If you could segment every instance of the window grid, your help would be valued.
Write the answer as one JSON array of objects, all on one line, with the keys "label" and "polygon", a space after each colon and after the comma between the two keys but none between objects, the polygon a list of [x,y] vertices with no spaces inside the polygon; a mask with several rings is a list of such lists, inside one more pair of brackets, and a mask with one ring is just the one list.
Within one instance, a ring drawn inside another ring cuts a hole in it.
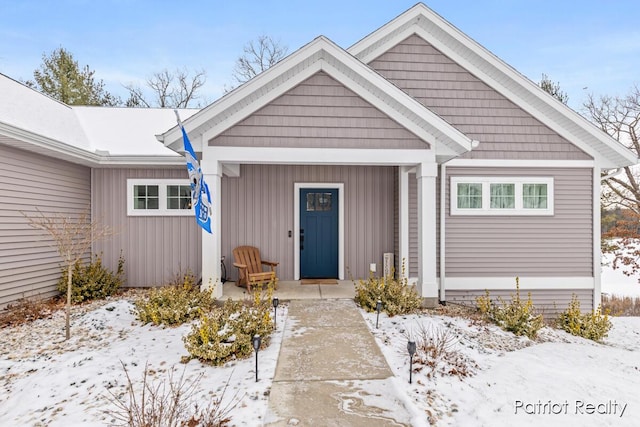
[{"label": "window grid", "polygon": [[550,177],[454,177],[450,177],[451,183],[451,195],[450,214],[455,215],[530,215],[541,216],[554,214],[553,187],[554,179]]},{"label": "window grid", "polygon": [[180,210],[191,209],[191,190],[190,185],[167,185],[167,208],[171,210]]},{"label": "window grid", "polygon": [[193,215],[193,211],[191,207],[191,191],[188,179],[127,179],[127,216],[186,216]]}]

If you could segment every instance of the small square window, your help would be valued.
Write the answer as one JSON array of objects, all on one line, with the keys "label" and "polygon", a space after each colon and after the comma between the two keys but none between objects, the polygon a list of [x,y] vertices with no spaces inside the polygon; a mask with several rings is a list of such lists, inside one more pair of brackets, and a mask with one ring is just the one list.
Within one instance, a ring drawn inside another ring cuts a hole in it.
[{"label": "small square window", "polygon": [[490,186],[490,205],[491,209],[515,209],[515,184],[505,183],[493,184],[493,182]]},{"label": "small square window", "polygon": [[157,185],[134,185],[134,209],[159,209],[159,194]]},{"label": "small square window", "polygon": [[193,215],[191,193],[191,188],[187,179],[127,179],[127,215],[132,216],[184,216]]},{"label": "small square window", "polygon": [[524,183],[523,186],[523,209],[547,209],[548,203],[547,184],[528,184]]},{"label": "small square window", "polygon": [[457,183],[457,209],[482,209],[482,183]]},{"label": "small square window", "polygon": [[191,209],[191,189],[189,185],[167,185],[167,209]]}]

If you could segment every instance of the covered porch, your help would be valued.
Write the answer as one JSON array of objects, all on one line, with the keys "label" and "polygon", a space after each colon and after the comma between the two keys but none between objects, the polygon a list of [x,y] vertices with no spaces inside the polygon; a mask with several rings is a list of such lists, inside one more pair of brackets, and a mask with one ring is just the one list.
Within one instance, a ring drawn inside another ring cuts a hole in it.
[{"label": "covered porch", "polygon": [[[422,297],[437,303],[437,176],[439,164],[471,150],[472,141],[397,87],[327,39],[320,37],[184,122],[196,152],[202,153],[201,167],[212,198],[212,233],[202,232],[202,285],[214,288],[214,296],[221,298],[228,286],[221,283],[220,259],[224,256],[228,261],[234,245],[249,245],[259,247],[265,259],[282,263],[277,272],[282,282],[303,278],[301,208],[305,188],[335,191],[340,207],[337,244],[337,271],[329,276],[340,280],[367,277],[369,263],[380,263],[383,252],[394,252],[397,267],[409,257],[409,239],[415,242],[415,271],[410,272]],[[389,181],[389,169],[397,175],[397,184],[384,216],[365,218],[356,210],[365,203],[370,212],[378,209],[373,199]],[[182,147],[181,133],[177,127],[158,137],[165,145],[177,151]],[[410,202],[408,195],[410,170],[415,174],[416,198]],[[384,245],[368,241],[371,235],[375,236],[382,228],[386,236]],[[409,209],[413,209],[417,218],[414,229],[409,230]],[[335,292],[320,287],[317,292]]]}]

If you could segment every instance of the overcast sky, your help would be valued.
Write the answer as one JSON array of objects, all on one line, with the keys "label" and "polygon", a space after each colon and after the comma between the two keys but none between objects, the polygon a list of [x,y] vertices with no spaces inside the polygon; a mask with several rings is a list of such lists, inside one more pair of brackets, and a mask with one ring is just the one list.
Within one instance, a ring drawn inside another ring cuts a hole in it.
[{"label": "overcast sky", "polygon": [[[105,84],[107,90],[125,97],[124,84],[140,84],[154,72],[167,68],[206,69],[208,79],[204,91],[208,100],[213,101],[222,94],[224,86],[230,84],[234,63],[246,43],[262,34],[272,36],[293,52],[319,35],[325,35],[343,48],[347,48],[414,5],[416,0],[319,1],[273,0],[246,1],[240,0],[179,1],[149,0],[0,0],[0,72],[18,80],[30,79],[42,61],[42,55],[62,46],[72,53],[81,66],[88,65]],[[634,84],[640,84],[640,0],[432,0],[425,4],[531,80],[538,81],[545,72],[569,94],[569,105],[578,110],[588,93],[624,96]]]}]

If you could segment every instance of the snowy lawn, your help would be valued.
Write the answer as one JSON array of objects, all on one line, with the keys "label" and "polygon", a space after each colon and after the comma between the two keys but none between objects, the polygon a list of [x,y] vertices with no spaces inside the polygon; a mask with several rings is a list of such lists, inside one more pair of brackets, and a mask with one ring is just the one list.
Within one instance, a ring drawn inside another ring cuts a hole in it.
[{"label": "snowy lawn", "polygon": [[[362,313],[396,376],[395,383],[402,384],[415,410],[425,414],[424,424],[475,426],[547,425],[578,426],[636,426],[640,417],[640,318],[612,318],[613,328],[603,344],[596,343],[545,327],[536,341],[514,336],[490,325],[450,313],[449,307],[445,312],[389,318],[381,314],[379,329],[375,329],[375,314]],[[278,306],[278,329],[272,336],[271,345],[259,353],[259,381],[255,383],[254,358],[232,362],[223,367],[212,367],[193,360],[185,365],[179,362],[186,353],[182,339],[191,327],[164,328],[140,324],[133,315],[131,302],[125,298],[93,303],[87,307],[76,307],[72,322],[72,339],[65,343],[63,312],[57,313],[54,318],[1,330],[0,342],[0,424],[15,426],[88,426],[113,424],[114,417],[107,411],[116,409],[109,396],[125,393],[127,382],[121,363],[125,365],[134,384],[139,389],[146,363],[150,369],[150,381],[166,380],[168,371],[174,372],[174,380],[183,375],[189,383],[202,375],[193,399],[201,407],[216,399],[223,398],[222,407],[231,406],[232,426],[259,426],[266,415],[268,398],[287,314],[286,304]],[[419,335],[421,329],[447,332],[449,359],[438,361],[431,376],[431,369],[414,362],[413,384],[408,384],[409,368],[406,337]],[[603,281],[603,292],[609,292],[612,281]],[[451,369],[468,376],[449,375]]]},{"label": "snowy lawn", "polygon": [[204,408],[214,399],[222,399],[221,407],[230,407],[233,425],[261,425],[267,406],[268,394],[275,369],[287,308],[283,303],[278,309],[278,330],[273,333],[270,346],[259,352],[259,381],[255,382],[255,358],[232,362],[223,367],[213,367],[194,360],[186,364],[180,364],[181,357],[188,355],[181,338],[191,330],[188,324],[173,329],[140,324],[132,313],[132,300],[117,299],[107,302],[95,302],[88,308],[77,308],[72,320],[72,339],[68,342],[64,342],[64,317],[61,311],[53,318],[2,330],[0,341],[0,426],[88,426],[113,425],[115,417],[105,411],[117,409],[110,401],[111,394],[118,395],[125,393],[127,383],[123,363],[135,387],[140,391],[145,365],[148,364],[150,375],[148,382],[157,384],[164,379],[168,387],[168,374],[171,370],[175,382],[184,374],[185,383],[192,383],[202,374],[193,401]]}]

